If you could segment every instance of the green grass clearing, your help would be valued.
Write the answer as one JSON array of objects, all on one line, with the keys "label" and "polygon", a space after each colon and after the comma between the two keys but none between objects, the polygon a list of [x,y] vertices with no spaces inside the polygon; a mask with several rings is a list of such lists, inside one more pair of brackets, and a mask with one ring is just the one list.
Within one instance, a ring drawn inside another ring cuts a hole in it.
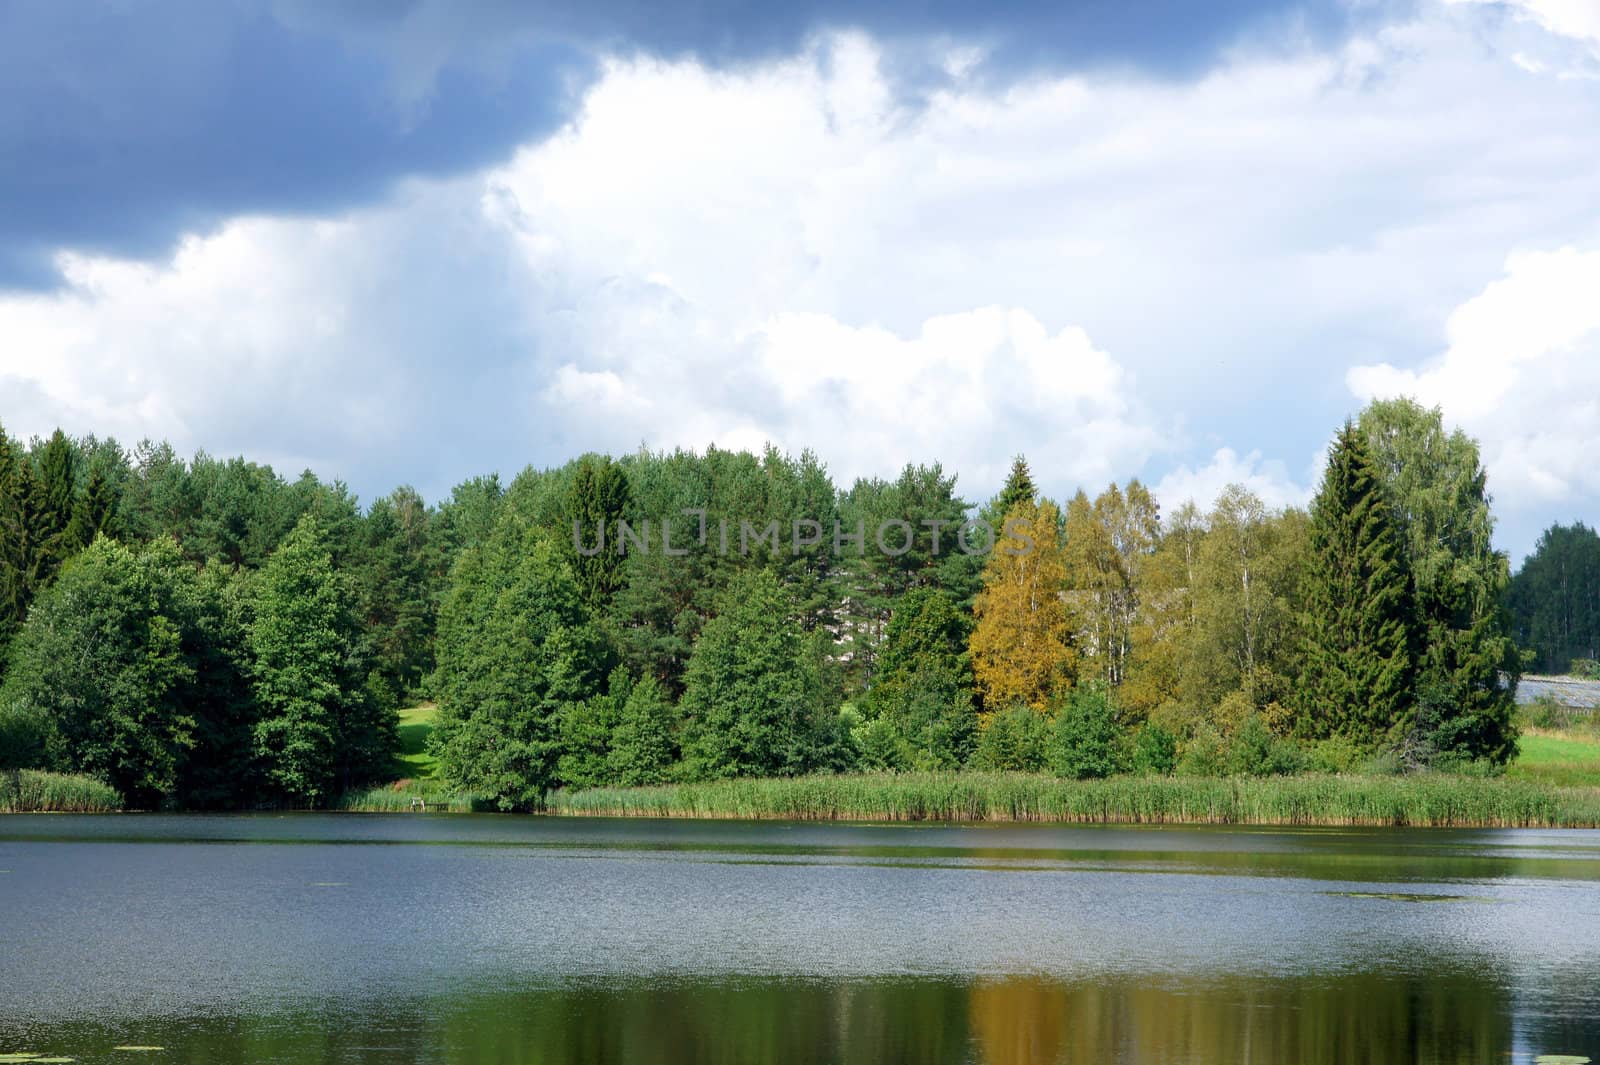
[{"label": "green grass clearing", "polygon": [[1509,779],[1527,780],[1563,787],[1600,787],[1600,735],[1588,730],[1527,729],[1519,740],[1519,757],[1508,767],[1506,775]]},{"label": "green grass clearing", "polygon": [[417,780],[430,780],[434,777],[437,761],[427,750],[428,740],[432,733],[437,715],[437,705],[430,703],[400,710],[398,729],[401,751],[397,759],[397,773],[399,777]]}]

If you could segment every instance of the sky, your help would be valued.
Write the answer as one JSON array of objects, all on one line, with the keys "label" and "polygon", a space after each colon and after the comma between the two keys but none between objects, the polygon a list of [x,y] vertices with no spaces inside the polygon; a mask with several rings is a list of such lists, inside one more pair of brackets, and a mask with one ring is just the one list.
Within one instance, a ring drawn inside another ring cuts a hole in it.
[{"label": "sky", "polygon": [[1334,430],[1372,398],[1413,395],[1480,440],[1505,547],[1518,562],[1550,522],[1600,519],[1600,1],[1448,0],[889,2],[702,3],[312,0],[73,4],[11,0],[0,6],[0,422],[12,436],[66,432],[152,439],[341,479],[366,500],[408,482],[435,500],[472,475],[558,464],[582,452],[687,447],[812,448],[841,483],[938,459],[972,501],[992,495],[1018,452],[1052,496],[1141,477],[1169,510],[1239,481],[1276,507],[1307,502]]}]

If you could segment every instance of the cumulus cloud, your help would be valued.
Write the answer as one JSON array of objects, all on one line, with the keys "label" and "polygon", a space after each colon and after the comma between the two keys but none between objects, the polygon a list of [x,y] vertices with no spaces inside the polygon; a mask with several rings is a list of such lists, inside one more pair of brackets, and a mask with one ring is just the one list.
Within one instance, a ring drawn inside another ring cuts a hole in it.
[{"label": "cumulus cloud", "polygon": [[1600,496],[1600,472],[1593,460],[1600,447],[1600,285],[1600,252],[1569,249],[1511,255],[1501,276],[1455,310],[1448,318],[1446,350],[1413,369],[1384,363],[1354,367],[1347,376],[1350,389],[1362,399],[1406,395],[1442,408],[1446,416],[1480,438],[1495,495],[1512,507],[1571,505]]},{"label": "cumulus cloud", "polygon": [[[322,218],[239,218],[151,266],[86,254],[64,258],[70,284],[52,295],[0,296],[0,393],[9,426],[158,436],[345,473],[369,495],[407,476],[434,493],[467,474],[644,445],[813,446],[839,475],[890,474],[906,459],[942,459],[974,499],[996,489],[1010,454],[1025,450],[1052,494],[1139,475],[1163,485],[1169,503],[1241,480],[1276,504],[1298,501],[1315,478],[1281,462],[1316,450],[1350,410],[1349,366],[1418,366],[1453,310],[1480,293],[1514,247],[1600,246],[1588,175],[1600,172],[1600,103],[1587,84],[1533,76],[1508,59],[1523,36],[1475,5],[1438,8],[1324,51],[1237,53],[1199,80],[1181,84],[1124,72],[1041,74],[996,85],[959,61],[932,95],[907,97],[879,43],[859,34],[819,38],[797,55],[720,70],[689,60],[617,58],[604,63],[567,126],[494,168],[446,181],[410,183],[378,206]],[[1535,335],[1558,347],[1557,310],[1544,309]],[[1358,394],[1422,384],[1371,377]],[[1575,499],[1600,493],[1566,474]],[[970,53],[961,41],[928,61]]]},{"label": "cumulus cloud", "polygon": [[1314,487],[1314,479],[1310,476],[1297,482],[1283,461],[1265,458],[1258,449],[1241,455],[1229,447],[1218,448],[1209,461],[1198,467],[1185,463],[1168,472],[1154,487],[1154,494],[1168,513],[1187,502],[1193,502],[1203,510],[1208,509],[1226,486],[1234,484],[1241,485],[1257,495],[1270,509],[1307,505]]}]

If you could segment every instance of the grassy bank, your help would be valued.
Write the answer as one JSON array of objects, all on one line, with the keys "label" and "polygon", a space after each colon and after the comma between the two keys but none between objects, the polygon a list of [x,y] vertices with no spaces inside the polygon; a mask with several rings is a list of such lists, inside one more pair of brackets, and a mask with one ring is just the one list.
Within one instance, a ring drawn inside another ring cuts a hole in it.
[{"label": "grassy bank", "polygon": [[0,813],[60,812],[69,813],[96,813],[121,811],[124,799],[115,789],[92,778],[31,770],[0,772]]},{"label": "grassy bank", "polygon": [[1600,788],[1556,788],[1529,781],[1426,775],[1403,777],[1312,776],[1260,778],[1122,777],[1091,781],[1073,781],[1029,774],[883,774],[735,780],[639,788],[606,788],[553,793],[547,802],[551,813],[570,815],[878,821],[1017,821],[1302,825],[1402,825],[1440,827],[1600,827]]}]

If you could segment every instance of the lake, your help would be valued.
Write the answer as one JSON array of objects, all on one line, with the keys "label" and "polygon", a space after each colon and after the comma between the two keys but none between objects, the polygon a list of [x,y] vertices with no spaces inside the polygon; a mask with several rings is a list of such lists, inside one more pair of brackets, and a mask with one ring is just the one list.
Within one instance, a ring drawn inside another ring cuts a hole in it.
[{"label": "lake", "polygon": [[429,815],[295,815],[275,816],[0,816],[0,1054],[27,1052],[91,1062],[797,1063],[1052,1062],[1531,1062],[1543,1054],[1600,1058],[1600,832],[791,824]]}]

